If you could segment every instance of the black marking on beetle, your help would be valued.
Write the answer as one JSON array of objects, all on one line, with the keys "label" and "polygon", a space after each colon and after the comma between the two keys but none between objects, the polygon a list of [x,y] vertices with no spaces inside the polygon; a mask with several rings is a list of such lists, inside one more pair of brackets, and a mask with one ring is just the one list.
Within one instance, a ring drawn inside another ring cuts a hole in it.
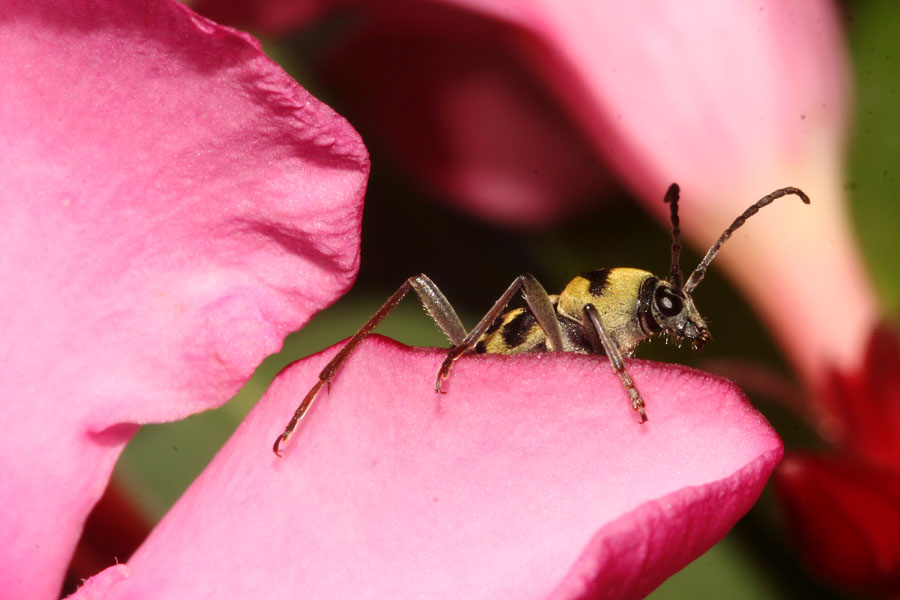
[{"label": "black marking on beetle", "polygon": [[505,344],[511,348],[515,348],[523,344],[527,338],[528,334],[532,330],[536,323],[536,319],[532,313],[528,310],[523,309],[517,315],[510,320],[503,328],[501,332],[501,336]]},{"label": "black marking on beetle", "polygon": [[488,328],[485,332],[484,337],[489,337],[493,334],[497,332],[503,325],[505,315],[501,313]]},{"label": "black marking on beetle", "polygon": [[593,271],[587,272],[580,275],[590,282],[589,291],[592,296],[602,296],[609,280],[610,268],[601,268]]},{"label": "black marking on beetle", "polygon": [[[571,345],[572,351],[590,354],[594,353],[594,349],[585,333],[584,328],[582,324],[560,314],[559,319],[560,325],[564,336]],[[600,352],[599,355],[605,355],[605,352]]]}]

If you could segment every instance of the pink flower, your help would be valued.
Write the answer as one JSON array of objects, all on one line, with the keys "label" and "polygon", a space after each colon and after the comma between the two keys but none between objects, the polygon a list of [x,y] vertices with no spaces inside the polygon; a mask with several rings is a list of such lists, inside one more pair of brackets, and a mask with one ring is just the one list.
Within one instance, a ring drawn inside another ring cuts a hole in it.
[{"label": "pink flower", "polygon": [[[147,3],[13,3],[2,17],[0,88],[4,224],[1,300],[6,307],[1,459],[4,546],[0,556],[0,586],[10,597],[53,598],[86,515],[101,493],[120,450],[141,423],[175,419],[223,403],[283,336],[346,289],[357,267],[360,202],[369,165],[364,147],[346,122],[303,91],[266,57],[250,37],[212,23],[167,0]],[[442,356],[377,339],[366,343],[305,422],[285,460],[271,455],[270,443],[331,352],[311,358],[287,370],[230,442],[127,564],[112,566],[83,585],[77,597],[306,596],[396,597],[405,595],[578,597],[590,592],[625,598],[642,596],[718,540],[753,503],[782,453],[780,439],[730,383],[686,369],[635,362],[632,369],[646,397],[655,399],[653,423],[639,427],[608,363],[584,356],[493,358],[460,361],[446,397],[434,395],[429,380]]]},{"label": "pink flower", "polygon": [[0,303],[3,308],[0,422],[1,588],[6,598],[54,598],[86,516],[103,491],[118,454],[140,424],[175,419],[222,404],[239,388],[264,356],[278,349],[284,336],[348,289],[357,267],[361,204],[368,168],[367,153],[348,123],[310,96],[262,54],[254,39],[199,17],[174,2],[15,2],[5,4],[0,22],[0,208],[4,230],[0,240]]},{"label": "pink flower", "polygon": [[[780,440],[730,383],[686,368],[636,361],[631,368],[648,397],[656,398],[650,423],[638,426],[622,389],[607,363],[585,355],[473,357],[460,361],[448,384],[448,395],[435,396],[430,376],[436,372],[445,353],[430,349],[412,349],[378,336],[365,343],[314,406],[281,459],[270,453],[271,441],[337,347],[295,364],[282,373],[231,439],[130,560],[95,577],[75,598],[255,597],[280,598],[498,598],[639,598],[716,542],[753,503],[781,454]],[[108,585],[107,596],[94,591]]]}]

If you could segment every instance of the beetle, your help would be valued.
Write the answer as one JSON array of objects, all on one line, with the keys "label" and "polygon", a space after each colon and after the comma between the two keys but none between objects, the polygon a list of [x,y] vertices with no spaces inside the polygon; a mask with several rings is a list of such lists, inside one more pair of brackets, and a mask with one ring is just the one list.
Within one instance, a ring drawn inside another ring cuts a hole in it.
[{"label": "beetle", "polygon": [[[664,202],[669,205],[672,230],[671,262],[667,280],[646,271],[627,267],[602,268],[575,276],[558,295],[550,295],[532,274],[523,274],[516,278],[473,329],[467,332],[449,301],[429,277],[423,273],[409,278],[349,340],[325,367],[273,445],[274,454],[281,456],[281,448],[293,434],[322,387],[330,383],[353,351],[411,290],[415,292],[430,316],[452,343],[437,375],[434,388],[439,393],[453,366],[462,355],[470,352],[504,354],[535,352],[569,352],[607,356],[642,424],[647,421],[645,403],[626,367],[625,361],[641,342],[662,334],[678,343],[688,341],[694,350],[699,350],[711,339],[706,323],[696,308],[691,294],[703,279],[710,263],[732,234],[763,207],[786,195],[796,195],[807,205],[811,200],[802,190],[792,187],[781,188],[761,198],[738,216],[710,248],[685,282],[680,265],[680,227],[678,213],[679,187],[674,182],[665,193]],[[511,301],[521,291],[525,306],[506,310]]]}]

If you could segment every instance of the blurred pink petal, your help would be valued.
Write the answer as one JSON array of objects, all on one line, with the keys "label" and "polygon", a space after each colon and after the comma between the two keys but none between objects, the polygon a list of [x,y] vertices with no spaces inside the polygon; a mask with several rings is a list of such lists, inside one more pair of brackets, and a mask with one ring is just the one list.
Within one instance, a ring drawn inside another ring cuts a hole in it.
[{"label": "blurred pink petal", "polygon": [[485,219],[516,226],[545,226],[565,215],[577,214],[596,202],[599,191],[608,186],[606,172],[597,161],[586,138],[513,52],[520,33],[507,25],[457,9],[427,3],[412,10],[375,10],[338,47],[330,52],[322,70],[324,80],[346,100],[346,111],[368,139],[378,140],[397,162],[414,174],[439,197],[451,198],[459,207]]},{"label": "blurred pink petal", "polygon": [[0,377],[0,460],[3,545],[0,551],[0,588],[8,598],[55,598],[86,514],[101,495],[118,454],[139,423],[175,419],[222,404],[246,380],[263,356],[279,348],[283,336],[347,289],[357,268],[361,202],[369,165],[359,137],[344,120],[310,96],[261,53],[256,40],[198,17],[175,2],[7,2],[0,16],[0,174],[0,208],[4,230],[0,240],[0,301],[3,337]]},{"label": "blurred pink petal", "polygon": [[680,182],[683,192],[683,231],[702,251],[753,201],[774,189],[790,185],[804,189],[814,200],[810,209],[792,201],[735,236],[718,260],[761,312],[799,372],[821,391],[827,369],[858,366],[867,336],[877,317],[877,306],[846,216],[843,165],[849,82],[844,46],[834,5],[826,0],[769,0],[751,3],[709,1],[685,10],[682,2],[557,2],[522,0],[514,6],[490,0],[457,0],[461,4],[517,24],[536,37],[533,60],[594,141],[594,147],[611,161],[651,210],[664,217],[667,209],[659,200],[670,181]]},{"label": "blurred pink petal", "polygon": [[790,453],[777,469],[775,479],[779,499],[787,516],[786,523],[793,531],[804,553],[813,567],[825,578],[840,585],[854,587],[881,594],[900,594],[900,480],[899,474],[845,457]]},{"label": "blurred pink petal", "polygon": [[715,543],[755,501],[783,451],[779,438],[730,382],[682,367],[634,361],[631,370],[648,401],[649,423],[638,425],[622,388],[605,360],[576,355],[463,358],[457,365],[444,396],[433,393],[433,377],[444,355],[439,350],[409,348],[378,336],[364,343],[316,404],[280,460],[271,453],[271,443],[336,347],[296,364],[281,374],[235,435],[127,563],[132,576],[113,587],[107,598],[215,597],[224,598],[579,598],[599,593],[608,598],[640,598]]}]

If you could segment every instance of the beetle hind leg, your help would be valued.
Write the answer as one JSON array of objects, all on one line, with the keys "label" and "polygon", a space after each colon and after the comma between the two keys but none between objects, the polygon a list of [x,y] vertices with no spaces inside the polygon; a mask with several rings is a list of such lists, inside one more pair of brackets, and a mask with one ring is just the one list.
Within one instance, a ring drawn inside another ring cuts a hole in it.
[{"label": "beetle hind leg", "polygon": [[430,316],[456,347],[466,338],[466,331],[451,304],[428,276],[421,274],[406,280],[366,323],[357,331],[329,362],[321,372],[318,380],[303,399],[283,431],[276,439],[273,445],[275,455],[282,456],[281,449],[288,441],[308,411],[323,386],[328,386],[338,371],[356,348],[372,331],[402,300],[410,290],[415,291]]}]

